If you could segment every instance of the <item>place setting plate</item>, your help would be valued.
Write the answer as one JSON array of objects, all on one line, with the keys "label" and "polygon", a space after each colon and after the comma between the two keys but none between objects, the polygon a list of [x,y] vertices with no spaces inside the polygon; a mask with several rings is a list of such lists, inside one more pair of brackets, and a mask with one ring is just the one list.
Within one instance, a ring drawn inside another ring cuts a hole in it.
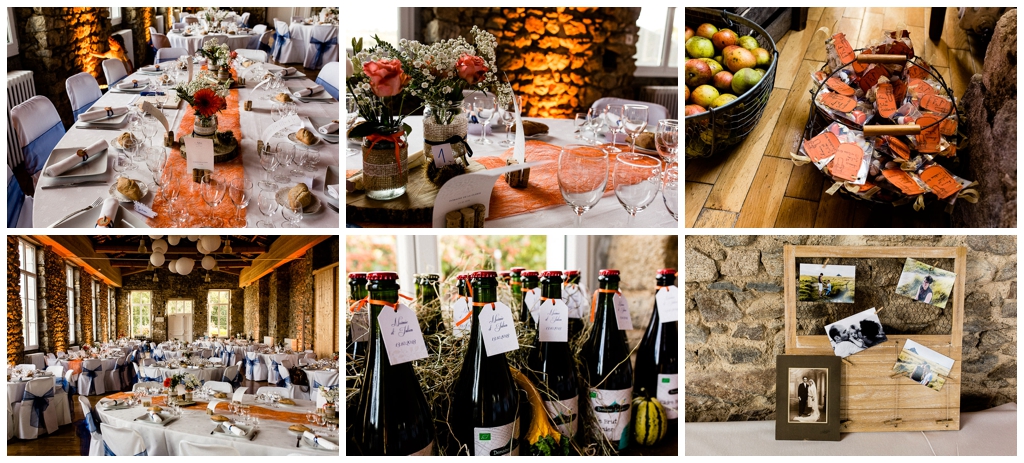
[{"label": "place setting plate", "polygon": [[324,135],[317,132],[313,132],[314,136],[315,142],[311,144],[307,144],[297,139],[294,132],[288,134],[287,139],[288,141],[297,146],[307,147],[311,147],[316,146],[322,143],[321,136]]},{"label": "place setting plate", "polygon": [[322,191],[328,202],[336,207],[339,207],[339,198],[332,197],[328,192],[328,185],[337,185],[340,190],[340,177],[337,166],[329,165],[327,168]]},{"label": "place setting plate", "polygon": [[119,128],[123,126],[128,116],[127,112],[120,115],[108,116],[98,119],[90,121],[80,121],[73,126],[79,128]]},{"label": "place setting plate", "polygon": [[329,134],[324,134],[319,132],[318,128],[331,122],[337,118],[329,117],[320,117],[311,116],[308,119],[314,133],[324,141],[329,143],[336,144],[340,141],[341,128],[336,132]]},{"label": "place setting plate", "polygon": [[[108,190],[108,194],[115,199],[122,203],[133,203],[133,201],[125,196],[117,190],[117,184],[116,179],[113,184],[111,184]],[[146,197],[149,193],[149,189],[148,185],[144,182],[136,180],[136,184],[140,187],[139,188],[142,194],[140,201]]]},{"label": "place setting plate", "polygon": [[128,409],[133,408],[122,401],[119,405],[109,405],[114,402],[109,400],[104,400],[100,399],[102,400],[96,405],[103,407],[103,411],[115,411]]},{"label": "place setting plate", "polygon": [[148,413],[145,414],[136,418],[132,421],[141,422],[146,424],[165,427],[169,424],[177,420],[177,417],[172,417],[169,413],[161,412],[158,415],[161,417],[162,421],[158,422],[152,420],[151,415]]},{"label": "place setting plate", "polygon": [[248,425],[234,424],[232,425],[243,430],[245,434],[237,435],[226,431],[218,424],[210,434],[217,437],[235,439],[249,439],[253,437],[254,427]]},{"label": "place setting plate", "polygon": [[[74,178],[94,176],[106,173],[108,169],[108,163],[105,156],[108,150],[104,150],[94,155],[90,156],[88,160],[83,161],[60,175],[54,176],[45,173],[45,168],[43,175],[50,178],[59,179],[70,179]],[[77,156],[77,152],[79,148],[57,148],[52,151],[50,155],[48,164],[53,165],[71,156]]]},{"label": "place setting plate", "polygon": [[[320,199],[315,195],[311,195],[313,199],[309,206],[305,207],[303,210],[303,215],[312,215],[322,211],[322,205]],[[283,207],[288,207],[288,193],[291,187],[286,187],[279,190],[276,195],[277,202]]]},{"label": "place setting plate", "polygon": [[[48,228],[94,228],[96,224],[98,208],[102,205],[103,199],[99,198],[91,205],[53,224]],[[140,216],[132,213],[121,204],[118,204],[113,221],[114,226],[110,228],[150,228]]]},{"label": "place setting plate", "polygon": [[[338,452],[340,449],[330,449],[317,445],[309,438],[304,435],[301,437],[302,447],[307,448],[313,449],[321,451],[332,452]],[[330,438],[323,436],[319,436],[318,435],[319,439],[326,440],[333,443],[337,445],[338,443],[334,437]]]}]

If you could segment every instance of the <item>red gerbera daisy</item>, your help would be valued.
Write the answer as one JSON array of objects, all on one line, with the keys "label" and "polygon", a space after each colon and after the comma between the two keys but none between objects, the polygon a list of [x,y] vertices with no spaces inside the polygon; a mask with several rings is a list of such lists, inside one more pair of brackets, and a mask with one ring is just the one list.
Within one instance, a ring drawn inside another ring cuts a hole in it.
[{"label": "red gerbera daisy", "polygon": [[163,385],[165,387],[170,387],[171,381],[171,379],[169,378],[165,378]]},{"label": "red gerbera daisy", "polygon": [[223,98],[219,96],[211,89],[205,88],[196,92],[193,96],[193,107],[198,114],[204,117],[210,117],[217,113],[223,106],[225,102]]}]

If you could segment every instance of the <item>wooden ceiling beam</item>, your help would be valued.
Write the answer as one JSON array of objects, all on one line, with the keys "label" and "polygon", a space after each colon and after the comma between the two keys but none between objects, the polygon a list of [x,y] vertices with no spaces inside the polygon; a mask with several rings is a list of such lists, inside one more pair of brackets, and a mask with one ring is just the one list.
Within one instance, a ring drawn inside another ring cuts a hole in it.
[{"label": "wooden ceiling beam", "polygon": [[85,236],[61,235],[57,236],[39,235],[31,235],[33,239],[50,248],[59,255],[69,260],[82,269],[109,285],[115,287],[122,287],[122,275],[120,269],[112,267],[106,256],[96,253],[93,248],[92,241]]},{"label": "wooden ceiling beam", "polygon": [[[138,245],[122,244],[97,244],[95,247],[95,252],[104,254],[119,253],[138,254]],[[247,244],[233,245],[231,254],[261,254],[266,252],[267,248],[263,246]],[[188,245],[180,244],[176,246],[169,246],[166,254],[199,254],[198,250],[194,242],[186,241]],[[152,240],[148,240],[146,246],[148,254],[152,252]],[[214,254],[222,254],[223,245]]]},{"label": "wooden ceiling beam", "polygon": [[294,260],[302,258],[307,251],[317,244],[329,238],[329,236],[321,235],[314,236],[310,235],[284,235],[275,240],[266,253],[253,260],[252,265],[241,272],[239,283],[239,287],[245,287],[274,270],[278,267]]}]

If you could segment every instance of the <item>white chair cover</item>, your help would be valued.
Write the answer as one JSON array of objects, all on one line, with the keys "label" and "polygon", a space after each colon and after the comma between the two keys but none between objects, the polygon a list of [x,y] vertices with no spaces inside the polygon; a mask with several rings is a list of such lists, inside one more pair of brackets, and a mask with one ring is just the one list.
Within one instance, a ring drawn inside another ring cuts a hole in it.
[{"label": "white chair cover", "polygon": [[245,376],[247,380],[262,381],[267,381],[268,377],[267,365],[261,362],[259,354],[252,352],[246,352],[246,372]]},{"label": "white chair cover", "polygon": [[156,27],[156,31],[161,34],[165,33],[165,19],[164,15],[157,15],[155,19]]},{"label": "white chair cover", "polygon": [[317,77],[315,82],[324,87],[326,91],[340,101],[340,94],[339,90],[341,77],[340,76],[340,64],[335,60],[324,65]]},{"label": "white chair cover", "polygon": [[125,47],[125,54],[127,55],[133,66],[133,68],[135,67],[134,54],[134,47],[133,34],[132,29],[124,29],[114,33],[114,35],[120,35],[124,41]]},{"label": "white chair cover", "polygon": [[77,121],[79,115],[83,112],[91,107],[102,95],[99,85],[94,77],[90,74],[86,72],[82,72],[70,77],[66,81],[66,88],[75,120]]},{"label": "white chair cover", "polygon": [[105,381],[106,376],[102,370],[102,364],[101,360],[95,359],[87,359],[82,362],[82,369],[78,379],[78,391],[80,395],[100,395],[104,394],[106,390]]},{"label": "white chair cover", "polygon": [[133,387],[132,391],[135,392],[143,388],[161,388],[163,383],[152,381],[149,382],[142,382],[136,383]]},{"label": "white chair cover", "polygon": [[276,387],[267,386],[258,388],[256,395],[267,393],[265,394],[272,394],[276,392],[283,398],[291,398],[289,389],[284,387]]},{"label": "white chair cover", "polygon": [[278,367],[281,363],[281,359],[282,359],[288,356],[281,354],[273,354],[268,356],[267,355],[268,365],[268,383],[272,385],[278,385],[282,378],[278,370]]},{"label": "white chair cover", "polygon": [[204,385],[212,390],[220,392],[224,392],[230,394],[234,391],[230,383],[226,382],[218,381],[207,381]]},{"label": "white chair cover", "polygon": [[[14,179],[14,173],[10,165],[7,166],[8,204],[8,213],[14,221],[7,225],[19,228],[32,228],[32,216],[33,198],[29,196],[25,196],[16,179],[12,184],[12,179]],[[11,208],[16,206],[18,200],[15,196],[21,196],[21,208],[17,218],[13,218],[13,212]]]},{"label": "white chair cover", "polygon": [[125,357],[119,357],[115,364],[115,368],[110,371],[103,371],[106,389],[112,392],[120,391],[122,388],[121,375],[121,371],[117,369],[117,366],[123,366],[125,361]]},{"label": "white chair cover", "polygon": [[8,432],[7,439],[9,440],[13,438],[16,434],[15,420],[14,419],[13,409],[9,401],[8,403],[7,417],[8,425]]},{"label": "white chair cover", "polygon": [[250,17],[250,12],[244,12],[240,17],[238,21],[238,25],[243,26],[243,27],[247,25],[249,17]]},{"label": "white chair cover", "polygon": [[234,384],[238,375],[239,365],[236,364],[225,368],[221,381],[231,383],[229,384]]},{"label": "white chair cover", "polygon": [[70,394],[63,388],[62,384],[65,379],[61,376],[54,375],[54,379],[53,398],[51,402],[51,406],[54,410],[56,414],[59,426],[71,424],[73,420],[73,409],[71,405]]},{"label": "white chair cover", "polygon": [[56,432],[59,424],[56,408],[53,403],[54,395],[54,378],[41,378],[29,382],[26,386],[22,401],[15,404],[13,413],[15,418],[18,437],[22,439],[33,439],[38,438],[40,434],[47,434]]},{"label": "white chair cover", "polygon": [[103,441],[97,425],[88,398],[79,395],[78,398],[88,430],[91,434],[91,438],[88,456],[103,456]]},{"label": "white chair cover", "polygon": [[305,44],[293,39],[292,35],[289,31],[288,24],[282,21],[275,20],[275,36],[273,50],[271,54],[274,61],[280,63],[302,63],[305,57]]},{"label": "white chair cover", "polygon": [[339,60],[338,32],[339,27],[331,25],[319,25],[312,27],[311,33],[307,47],[303,64],[308,69],[319,69],[329,62],[334,62]]},{"label": "white chair cover", "polygon": [[[60,117],[51,101],[47,97],[37,95],[11,109],[10,114],[14,130],[17,135],[20,147],[24,147],[39,138],[61,121]],[[34,167],[37,171],[43,167],[46,157],[35,161],[39,165]],[[29,164],[29,158],[24,161]]]},{"label": "white chair cover", "polygon": [[184,456],[240,456],[240,453],[232,447],[219,445],[207,444],[198,444],[183,440],[179,442],[179,455]]},{"label": "white chair cover", "polygon": [[45,357],[43,353],[39,352],[37,353],[28,354],[26,357],[27,362],[32,363],[37,370],[42,370],[46,368],[45,361]]},{"label": "white chair cover", "polygon": [[264,24],[260,24],[253,27],[252,30],[253,37],[250,40],[246,48],[255,50],[260,49],[260,43],[262,39],[264,34],[267,30],[267,26]]},{"label": "white chair cover", "polygon": [[154,48],[158,50],[165,48],[171,48],[171,45],[166,35],[162,33],[152,33],[151,38]]},{"label": "white chair cover", "polygon": [[154,61],[155,65],[164,62],[177,60],[180,56],[184,56],[188,55],[188,50],[181,48],[161,48],[157,50]]},{"label": "white chair cover", "polygon": [[[128,75],[127,74],[123,63],[118,59],[114,58],[110,58],[102,61],[102,67],[108,86],[112,86]],[[72,346],[71,350],[75,350],[76,348]]]},{"label": "white chair cover", "polygon": [[139,433],[131,429],[127,429],[117,428],[101,422],[100,427],[103,438],[104,455],[113,456],[147,456],[145,441]]},{"label": "white chair cover", "polygon": [[69,393],[77,393],[77,378],[75,374],[74,370],[69,369],[64,372],[64,378],[68,386]]},{"label": "white chair cover", "polygon": [[295,399],[300,399],[309,400],[309,396],[308,387],[305,387],[306,391],[303,390],[304,386],[296,385],[291,382],[290,373],[287,367],[283,364],[278,365],[279,373],[283,379],[284,387],[289,390],[289,397]]},{"label": "white chair cover", "polygon": [[239,57],[246,58],[250,60],[261,62],[267,62],[267,54],[264,50],[250,49],[236,49],[235,51]]},{"label": "white chair cover", "polygon": [[668,118],[668,110],[662,105],[655,103],[632,100],[610,97],[605,97],[599,99],[592,104],[592,108],[599,108],[603,111],[607,105],[639,104],[648,106],[648,130],[652,131],[657,128],[658,122],[660,120]]},{"label": "white chair cover", "polygon": [[325,401],[320,397],[319,390],[319,386],[338,387],[339,385],[339,371],[307,371],[307,376],[310,386],[310,399],[318,404],[318,406],[322,406]]},{"label": "white chair cover", "polygon": [[228,36],[223,34],[210,34],[203,37],[200,43],[205,46],[209,41],[216,39],[219,44],[223,44],[227,43]]}]

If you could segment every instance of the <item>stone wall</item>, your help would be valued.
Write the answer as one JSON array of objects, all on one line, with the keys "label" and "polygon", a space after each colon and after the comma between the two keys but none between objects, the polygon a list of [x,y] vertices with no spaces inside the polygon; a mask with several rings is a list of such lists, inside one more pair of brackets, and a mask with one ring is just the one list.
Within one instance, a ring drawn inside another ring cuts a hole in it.
[{"label": "stone wall", "polygon": [[113,339],[115,339],[110,332],[109,318],[108,313],[108,305],[109,301],[108,286],[106,283],[100,282],[98,289],[98,306],[97,310],[98,314],[99,332],[100,342],[109,342]]},{"label": "stone wall", "polygon": [[249,336],[258,341],[262,342],[263,336],[267,335],[267,321],[269,310],[270,289],[269,278],[265,277],[252,283],[245,288],[245,319],[243,335]]},{"label": "stone wall", "polygon": [[424,42],[431,43],[467,34],[474,25],[493,33],[498,39],[497,66],[506,73],[515,91],[528,96],[524,109],[527,116],[570,118],[582,108],[589,108],[593,102],[602,97],[634,98],[633,79],[638,28],[636,24],[641,8],[601,8],[585,7],[571,8],[436,7],[421,9]]},{"label": "stone wall", "polygon": [[268,335],[273,336],[278,343],[289,335],[289,327],[290,291],[289,289],[291,284],[290,272],[284,271],[275,271],[270,276],[270,286],[268,316]]},{"label": "stone wall", "polygon": [[76,332],[76,341],[75,345],[93,344],[97,341],[93,338],[93,333],[92,328],[94,323],[92,309],[92,285],[93,277],[84,272],[79,271],[79,278],[76,289],[79,296],[79,304],[77,316],[77,323],[72,327]]},{"label": "stone wall", "polygon": [[[628,300],[634,330],[627,331],[627,338],[631,347],[635,347],[642,339],[653,312],[657,270],[664,268],[678,268],[678,236],[598,236],[597,262],[606,262],[602,268],[611,268],[620,270],[620,291]],[[594,282],[585,286],[591,294],[597,287],[597,274],[590,276],[584,275],[585,280]]]},{"label": "stone wall", "polygon": [[[966,279],[962,372],[961,410],[970,411],[1016,401],[1016,236],[686,236],[685,241],[685,292],[686,302],[685,365],[686,421],[772,420],[775,412],[775,358],[784,353],[783,244],[897,246],[968,246],[967,274],[957,276]],[[905,259],[857,259],[857,291],[854,304],[799,304],[797,318],[804,333],[823,333],[823,324],[875,306],[902,313],[903,305],[918,304],[885,288],[879,283],[897,277]],[[903,325],[888,312],[881,319],[888,333],[938,330],[940,319],[949,317],[949,304],[945,312],[933,313],[923,326]],[[951,258],[936,266],[952,270]],[[834,310],[846,310],[845,314],[834,319]],[[797,262],[822,262],[802,259]]]},{"label": "stone wall", "polygon": [[[234,307],[243,305],[242,290],[238,289],[238,276],[215,271],[209,273],[212,282],[204,282],[206,271],[197,265],[189,275],[172,274],[165,268],[156,269],[159,282],[152,282],[153,272],[144,272],[126,276],[122,280],[122,289],[118,297],[118,332],[122,329],[121,324],[124,320],[124,333],[127,333],[127,319],[130,312],[130,291],[135,290],[145,290],[152,291],[153,340],[159,342],[168,340],[166,306],[169,299],[191,299],[193,304],[193,340],[206,335],[208,322],[207,298],[209,289],[226,289],[231,291],[232,319],[228,322],[233,325],[237,322]],[[155,321],[159,317],[163,317],[163,321]]]},{"label": "stone wall", "polygon": [[126,29],[132,29],[133,48],[135,68],[137,68],[152,61],[152,57],[149,54],[149,43],[151,39],[149,27],[156,27],[156,9],[152,7],[124,7],[122,10],[122,20],[121,24],[114,27],[115,31]]},{"label": "stone wall", "polygon": [[288,319],[288,337],[296,339],[298,350],[312,349],[313,329],[314,297],[312,267],[312,250],[309,250],[303,259],[297,260],[279,268],[278,271],[289,271],[290,287]]}]

